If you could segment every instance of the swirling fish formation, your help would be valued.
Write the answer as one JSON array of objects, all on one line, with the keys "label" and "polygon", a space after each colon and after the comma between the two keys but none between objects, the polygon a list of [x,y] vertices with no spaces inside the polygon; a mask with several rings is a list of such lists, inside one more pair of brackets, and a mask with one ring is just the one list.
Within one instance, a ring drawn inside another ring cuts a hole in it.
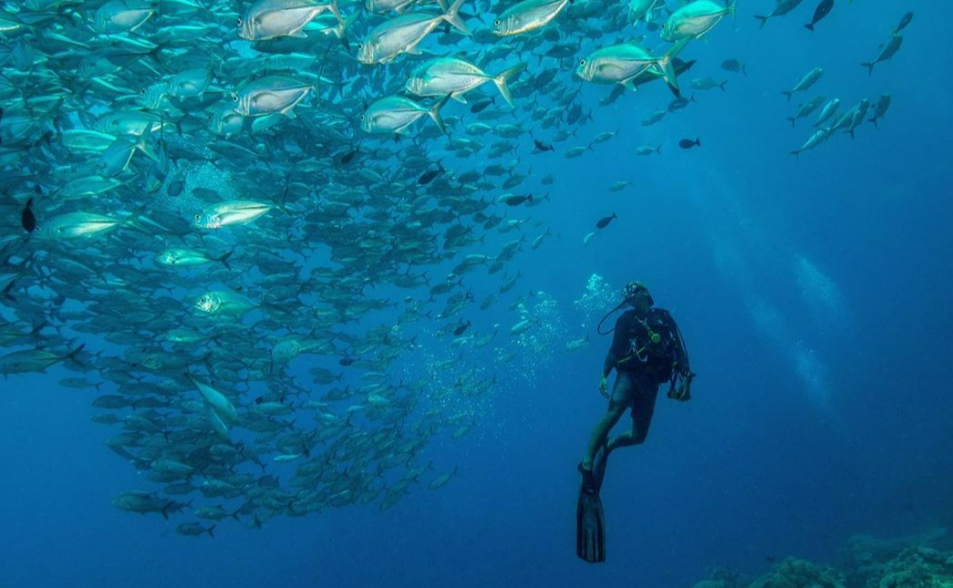
[{"label": "swirling fish formation", "polygon": [[[478,422],[464,401],[486,395],[498,385],[493,373],[465,368],[457,359],[429,363],[429,372],[408,379],[398,368],[422,343],[421,335],[445,338],[463,353],[503,345],[473,317],[509,298],[511,310],[522,309],[510,333],[516,337],[537,326],[515,290],[521,275],[509,268],[516,255],[538,249],[551,235],[544,223],[527,224],[528,210],[550,200],[523,187],[531,176],[524,155],[545,156],[575,137],[593,116],[582,95],[582,82],[611,85],[604,107],[644,84],[667,85],[676,98],[670,109],[684,108],[678,77],[695,64],[679,56],[735,12],[735,4],[696,0],[667,10],[659,0],[525,0],[500,4],[482,0],[367,0],[363,6],[348,0],[23,0],[0,8],[0,168],[0,301],[0,371],[6,378],[56,367],[77,372],[60,385],[97,391],[95,420],[114,429],[105,445],[139,470],[150,487],[124,491],[114,505],[134,513],[191,518],[176,527],[182,535],[212,535],[216,522],[235,519],[255,527],[276,516],[294,516],[358,503],[391,507],[416,486],[440,488],[454,473],[431,473],[423,454],[434,435],[463,438]],[[497,278],[499,285],[477,304],[466,280],[477,269]],[[579,156],[616,135],[602,132],[587,145],[564,149],[565,157]],[[722,82],[695,80],[693,89],[725,88]],[[644,48],[641,28],[661,50]],[[452,377],[436,386],[434,373]],[[311,370],[294,360],[308,355]],[[496,350],[500,364],[514,357]]]}]

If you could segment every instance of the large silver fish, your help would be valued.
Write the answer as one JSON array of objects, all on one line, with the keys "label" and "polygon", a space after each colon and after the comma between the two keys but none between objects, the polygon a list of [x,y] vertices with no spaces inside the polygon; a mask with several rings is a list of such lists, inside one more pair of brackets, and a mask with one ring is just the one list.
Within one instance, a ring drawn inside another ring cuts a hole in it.
[{"label": "large silver fish", "polygon": [[341,17],[337,5],[337,0],[322,2],[315,0],[256,0],[239,21],[239,34],[244,40],[259,41],[291,36],[304,36],[302,30],[319,15],[326,11],[332,12],[339,21]]},{"label": "large silver fish", "polygon": [[465,94],[487,82],[493,82],[506,102],[513,107],[512,97],[507,82],[525,69],[525,64],[519,64],[507,69],[496,75],[489,75],[478,67],[460,58],[444,57],[431,60],[420,65],[412,71],[406,83],[406,89],[417,96],[442,96],[451,95],[453,99],[466,103]]},{"label": "large silver fish", "polygon": [[448,23],[464,34],[469,35],[469,30],[459,15],[459,11],[465,0],[457,0],[448,8],[444,0],[439,0],[443,14],[414,13],[406,14],[392,18],[372,29],[363,42],[359,45],[358,60],[366,65],[375,64],[390,63],[403,53],[419,54],[418,44],[431,32],[444,22]]},{"label": "large silver fish", "polygon": [[446,96],[429,109],[407,98],[400,96],[389,96],[376,101],[364,112],[361,118],[361,126],[364,131],[375,134],[384,133],[403,133],[411,125],[420,118],[425,115],[430,117],[442,132],[446,132],[446,127],[439,113],[440,109],[445,105],[450,96]]},{"label": "large silver fish", "polygon": [[264,116],[277,113],[292,117],[292,110],[316,89],[313,85],[287,76],[273,75],[260,78],[245,85],[241,88],[235,97],[237,103],[236,112],[244,116],[253,117]]},{"label": "large silver fish", "polygon": [[496,18],[493,24],[493,32],[499,36],[510,36],[522,34],[543,27],[553,20],[568,4],[570,0],[524,0],[507,9]]}]

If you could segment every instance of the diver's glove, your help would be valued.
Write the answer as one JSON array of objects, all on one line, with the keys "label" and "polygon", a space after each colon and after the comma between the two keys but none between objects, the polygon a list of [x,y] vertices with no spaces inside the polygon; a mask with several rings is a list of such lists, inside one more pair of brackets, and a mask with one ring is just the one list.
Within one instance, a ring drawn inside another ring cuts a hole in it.
[{"label": "diver's glove", "polygon": [[603,374],[600,379],[599,386],[599,390],[602,396],[606,398],[610,398],[608,391],[607,377]]}]

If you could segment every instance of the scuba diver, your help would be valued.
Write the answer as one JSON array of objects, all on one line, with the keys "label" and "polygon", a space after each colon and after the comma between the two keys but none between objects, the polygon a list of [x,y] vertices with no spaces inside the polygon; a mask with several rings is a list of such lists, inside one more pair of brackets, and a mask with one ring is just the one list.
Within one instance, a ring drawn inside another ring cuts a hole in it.
[{"label": "scuba diver", "polygon": [[[599,495],[609,454],[617,448],[644,443],[654,411],[658,389],[662,383],[669,382],[668,397],[683,402],[690,400],[691,383],[695,375],[690,369],[689,359],[680,330],[668,311],[654,307],[654,300],[646,287],[639,282],[629,282],[622,291],[623,301],[602,319],[597,328],[600,335],[615,333],[602,370],[599,385],[600,393],[609,400],[608,411],[596,425],[584,457],[578,468],[582,476],[582,481],[577,509],[577,555],[589,563],[603,562],[605,558],[604,516]],[[609,433],[627,409],[631,409],[632,421],[631,429],[610,440]],[[602,325],[611,315],[626,306],[632,306],[618,318],[613,330],[602,332]],[[607,390],[607,379],[614,368],[617,373],[611,396]]]}]

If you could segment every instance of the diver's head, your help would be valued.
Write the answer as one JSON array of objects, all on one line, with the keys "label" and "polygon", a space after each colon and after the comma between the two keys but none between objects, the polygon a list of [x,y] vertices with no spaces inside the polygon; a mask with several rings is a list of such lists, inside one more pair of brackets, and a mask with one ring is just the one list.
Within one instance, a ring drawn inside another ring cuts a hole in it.
[{"label": "diver's head", "polygon": [[646,312],[650,307],[654,305],[654,300],[646,287],[639,282],[629,282],[623,289],[622,294],[624,302],[641,312]]}]

